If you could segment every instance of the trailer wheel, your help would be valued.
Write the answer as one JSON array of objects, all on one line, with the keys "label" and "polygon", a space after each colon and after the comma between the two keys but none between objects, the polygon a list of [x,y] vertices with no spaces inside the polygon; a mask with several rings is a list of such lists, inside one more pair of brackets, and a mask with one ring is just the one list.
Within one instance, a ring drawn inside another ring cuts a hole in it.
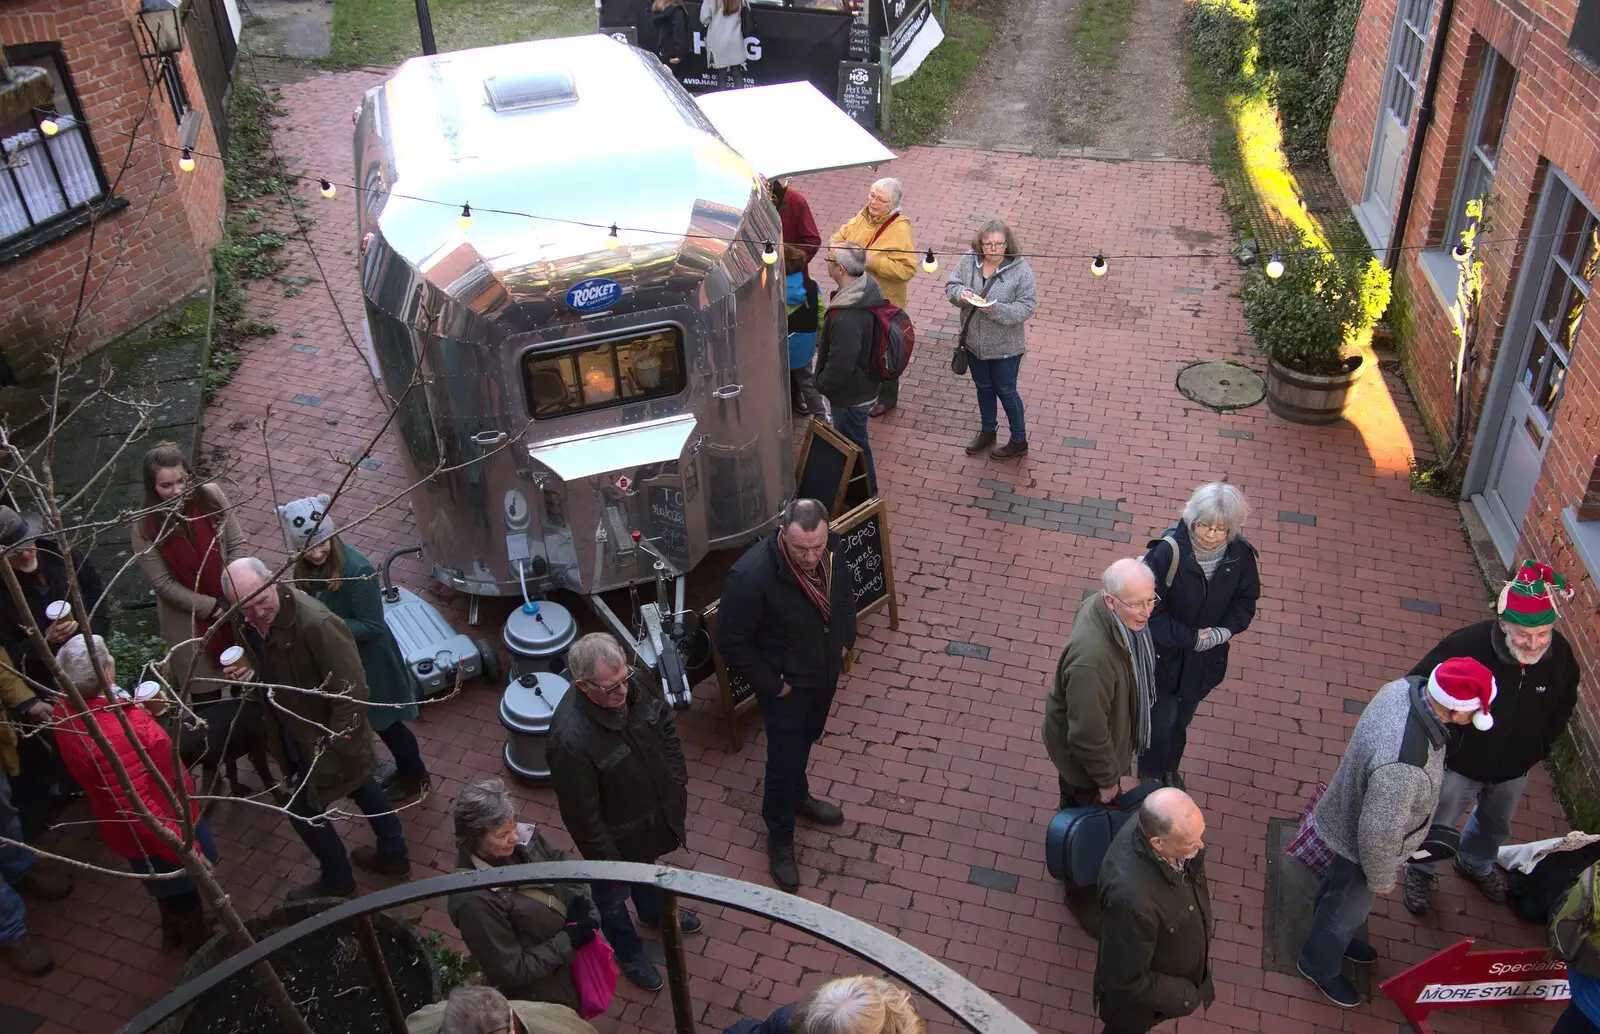
[{"label": "trailer wheel", "polygon": [[668,700],[676,710],[684,711],[690,708],[691,694],[687,683],[682,659],[675,643],[669,638],[666,642],[666,647],[660,656],[659,671],[664,681]]},{"label": "trailer wheel", "polygon": [[484,682],[492,686],[499,683],[503,674],[503,667],[498,652],[492,643],[487,639],[478,639],[474,643],[480,656],[481,664],[480,675]]}]

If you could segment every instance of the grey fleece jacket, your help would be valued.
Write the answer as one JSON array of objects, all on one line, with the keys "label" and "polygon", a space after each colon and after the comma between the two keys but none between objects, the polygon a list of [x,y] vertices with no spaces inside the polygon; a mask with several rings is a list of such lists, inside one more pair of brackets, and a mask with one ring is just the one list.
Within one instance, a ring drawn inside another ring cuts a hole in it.
[{"label": "grey fleece jacket", "polygon": [[1314,814],[1314,828],[1332,851],[1360,865],[1370,888],[1376,894],[1393,888],[1398,868],[1423,841],[1438,800],[1444,769],[1445,728],[1435,714],[1425,694],[1425,681],[1410,676],[1387,684],[1378,692],[1360,717],[1344,756]]},{"label": "grey fleece jacket", "polygon": [[1008,258],[1000,265],[991,281],[986,297],[995,304],[986,308],[968,306],[960,300],[962,291],[970,290],[975,294],[984,295],[981,257],[969,251],[952,271],[946,285],[947,298],[961,313],[966,326],[965,344],[969,353],[978,359],[993,360],[1023,355],[1025,351],[1025,322],[1032,317],[1037,307],[1035,277],[1027,262],[1019,258]]}]

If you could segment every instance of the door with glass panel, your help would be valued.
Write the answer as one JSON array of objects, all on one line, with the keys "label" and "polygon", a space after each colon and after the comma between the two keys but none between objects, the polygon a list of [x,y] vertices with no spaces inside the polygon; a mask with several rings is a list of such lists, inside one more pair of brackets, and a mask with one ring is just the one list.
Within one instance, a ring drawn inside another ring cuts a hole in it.
[{"label": "door with glass panel", "polygon": [[1515,377],[1492,443],[1483,443],[1494,450],[1483,492],[1472,499],[1488,526],[1502,560],[1510,567],[1554,430],[1572,358],[1600,261],[1600,233],[1595,214],[1552,168],[1529,250],[1529,264],[1515,301],[1501,361],[1514,363]]},{"label": "door with glass panel", "polygon": [[1392,221],[1403,174],[1411,119],[1418,99],[1431,10],[1431,0],[1398,0],[1383,90],[1362,200],[1356,211],[1357,218],[1375,248],[1381,250],[1387,247],[1392,229]]}]

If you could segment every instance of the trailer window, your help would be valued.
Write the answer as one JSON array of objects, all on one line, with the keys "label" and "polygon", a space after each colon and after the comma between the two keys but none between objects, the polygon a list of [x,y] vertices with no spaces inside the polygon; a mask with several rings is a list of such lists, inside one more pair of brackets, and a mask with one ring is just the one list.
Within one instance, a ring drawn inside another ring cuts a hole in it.
[{"label": "trailer window", "polygon": [[555,354],[532,352],[524,359],[526,390],[535,419],[549,418],[623,403],[675,395],[686,387],[680,334],[677,328],[663,328],[638,336],[602,342]]}]

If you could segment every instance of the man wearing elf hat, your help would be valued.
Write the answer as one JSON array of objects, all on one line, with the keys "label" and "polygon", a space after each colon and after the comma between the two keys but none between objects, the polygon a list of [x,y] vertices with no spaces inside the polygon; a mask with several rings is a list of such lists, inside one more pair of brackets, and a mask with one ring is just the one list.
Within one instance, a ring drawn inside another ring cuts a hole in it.
[{"label": "man wearing elf hat", "polygon": [[[1576,704],[1580,669],[1567,640],[1554,628],[1558,602],[1573,595],[1564,578],[1545,565],[1528,560],[1500,592],[1496,618],[1475,624],[1447,636],[1410,672],[1422,676],[1448,658],[1469,657],[1481,662],[1493,675],[1499,690],[1492,726],[1452,729],[1446,746],[1444,783],[1433,822],[1454,827],[1470,804],[1473,808],[1453,864],[1456,872],[1477,886],[1494,903],[1506,900],[1506,882],[1494,864],[1499,849],[1507,839],[1530,770],[1544,758],[1567,724]],[[1437,881],[1432,864],[1407,866],[1403,899],[1408,910],[1419,916],[1428,913],[1430,890]]]},{"label": "man wearing elf hat", "polygon": [[1361,715],[1337,771],[1314,810],[1313,827],[1332,855],[1316,895],[1313,919],[1298,960],[1298,969],[1337,1005],[1348,1008],[1360,1005],[1361,997],[1343,971],[1344,960],[1366,965],[1377,961],[1376,949],[1353,935],[1368,916],[1375,896],[1393,890],[1401,864],[1424,842],[1444,778],[1444,748],[1450,727],[1489,721],[1488,709],[1497,694],[1493,677],[1484,665],[1470,658],[1455,658],[1441,663],[1426,679],[1410,675],[1382,687]]}]

